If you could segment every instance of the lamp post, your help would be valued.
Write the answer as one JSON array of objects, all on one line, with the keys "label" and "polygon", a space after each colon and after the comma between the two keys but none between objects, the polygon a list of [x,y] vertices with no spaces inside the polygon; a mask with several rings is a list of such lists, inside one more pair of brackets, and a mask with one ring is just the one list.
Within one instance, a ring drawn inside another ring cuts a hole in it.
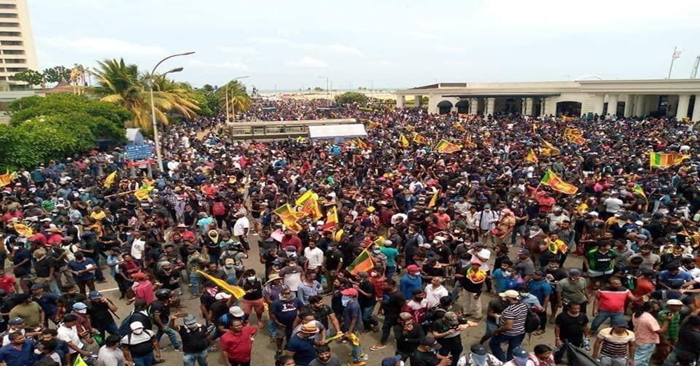
[{"label": "lamp post", "polygon": [[[226,88],[225,92],[226,98],[226,121],[228,124],[229,120],[229,87],[231,82],[234,81],[247,78],[250,76],[245,75],[247,76],[242,76],[233,78],[230,82],[226,84]],[[235,106],[233,106],[234,118],[235,121]]]},{"label": "lamp post", "polygon": [[[155,113],[154,97],[153,88],[153,80],[156,70],[160,64],[169,59],[175,57],[189,55],[196,53],[193,51],[188,52],[180,53],[171,55],[166,57],[161,60],[154,66],[152,70],[149,78],[151,110],[153,130],[154,132],[154,138],[156,146],[156,150],[158,169],[159,173],[163,171],[163,166],[161,150]],[[164,76],[169,73],[173,73],[182,71],[184,69],[182,67],[178,67],[170,70],[160,76]]]}]

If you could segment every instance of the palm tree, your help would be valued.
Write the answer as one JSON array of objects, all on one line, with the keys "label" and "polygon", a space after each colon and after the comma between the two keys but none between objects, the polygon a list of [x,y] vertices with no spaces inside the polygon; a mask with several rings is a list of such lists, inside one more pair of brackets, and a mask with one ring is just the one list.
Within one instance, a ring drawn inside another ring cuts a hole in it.
[{"label": "palm tree", "polygon": [[90,88],[90,92],[98,96],[101,100],[122,106],[131,111],[133,116],[130,126],[140,128],[147,132],[152,131],[150,96],[149,82],[153,81],[155,113],[156,120],[165,125],[169,124],[168,113],[177,114],[185,118],[196,118],[199,107],[197,103],[180,83],[176,83],[158,75],[139,74],[137,66],[132,64],[126,64],[123,59],[111,59],[98,62],[99,67],[91,72],[97,79],[96,86]]},{"label": "palm tree", "polygon": [[230,111],[233,114],[245,111],[252,105],[252,98],[247,94],[245,85],[244,85],[237,80],[233,80],[225,85],[218,89],[219,97],[225,107],[227,90],[228,92],[228,100]]}]

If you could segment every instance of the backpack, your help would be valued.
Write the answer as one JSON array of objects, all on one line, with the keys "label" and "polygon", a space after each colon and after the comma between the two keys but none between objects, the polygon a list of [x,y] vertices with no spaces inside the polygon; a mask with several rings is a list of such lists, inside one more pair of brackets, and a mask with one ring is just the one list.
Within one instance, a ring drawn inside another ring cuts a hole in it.
[{"label": "backpack", "polygon": [[212,207],[212,214],[215,216],[224,216],[226,212],[226,210],[223,202],[215,202]]},{"label": "backpack", "polygon": [[531,309],[528,309],[525,322],[525,332],[527,333],[531,333],[539,329],[540,327],[540,319],[538,315]]}]

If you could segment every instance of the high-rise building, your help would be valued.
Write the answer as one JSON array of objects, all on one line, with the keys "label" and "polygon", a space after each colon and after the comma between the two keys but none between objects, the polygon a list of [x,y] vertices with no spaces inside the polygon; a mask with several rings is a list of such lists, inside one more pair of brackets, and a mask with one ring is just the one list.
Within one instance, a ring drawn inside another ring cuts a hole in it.
[{"label": "high-rise building", "polygon": [[38,64],[34,41],[27,4],[27,0],[0,0],[0,83],[5,82],[11,85],[25,85],[26,83],[14,80],[14,74],[28,69],[38,70]]}]

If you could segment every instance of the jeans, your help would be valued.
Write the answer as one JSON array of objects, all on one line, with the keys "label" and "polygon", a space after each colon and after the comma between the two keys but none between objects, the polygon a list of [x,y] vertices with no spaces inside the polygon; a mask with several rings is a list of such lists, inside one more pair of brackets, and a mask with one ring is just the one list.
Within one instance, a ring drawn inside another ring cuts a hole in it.
[{"label": "jeans", "polygon": [[[524,332],[523,334],[515,336],[508,336],[503,334],[499,334],[491,338],[489,342],[489,346],[493,355],[501,361],[506,362],[514,358],[513,357],[512,353],[514,349],[520,346],[525,336]],[[504,353],[501,347],[501,343],[508,343],[507,354]]]},{"label": "jeans", "polygon": [[105,339],[106,332],[107,332],[112,335],[119,335],[118,327],[114,321],[111,322],[105,326],[103,326],[99,324],[95,324],[95,328],[99,331],[100,336],[104,339]]},{"label": "jeans", "polygon": [[448,347],[443,347],[439,352],[442,356],[452,355],[452,361],[450,365],[452,366],[456,366],[461,354],[464,348],[461,344],[457,345],[458,346],[447,348]]},{"label": "jeans", "polygon": [[351,354],[353,362],[356,363],[361,362],[362,352],[363,354],[362,349],[360,345],[353,345],[351,341],[349,343],[351,347]]},{"label": "jeans", "polygon": [[597,315],[592,322],[591,329],[592,333],[596,333],[599,327],[609,318],[611,319],[611,324],[618,320],[624,320],[623,312],[610,312],[602,310],[599,310]]},{"label": "jeans", "polygon": [[195,273],[193,272],[189,274],[189,276],[191,287],[191,292],[192,296],[200,297],[200,285],[202,277],[199,273]]},{"label": "jeans", "polygon": [[273,320],[269,319],[267,323],[268,330],[270,334],[271,337],[274,338],[276,334],[276,330],[275,323]]},{"label": "jeans", "polygon": [[61,296],[62,294],[56,278],[53,278],[52,280],[48,282],[49,286],[50,292],[58,296]]},{"label": "jeans", "polygon": [[634,366],[644,366],[649,365],[651,357],[656,347],[656,343],[648,343],[646,344],[637,344],[634,356]]},{"label": "jeans", "polygon": [[385,277],[388,278],[392,278],[393,276],[396,272],[397,267],[395,266],[387,266],[386,268]]},{"label": "jeans", "polygon": [[395,319],[385,318],[382,328],[382,332],[380,340],[381,345],[382,344],[386,344],[390,334],[393,327],[394,326],[398,324],[398,319]]},{"label": "jeans", "polygon": [[187,353],[183,354],[183,366],[194,366],[196,362],[201,366],[208,366],[207,362],[208,350],[205,350],[198,353]]},{"label": "jeans", "polygon": [[618,357],[614,358],[607,356],[601,356],[600,363],[603,366],[626,366],[627,364],[627,358],[625,357]]},{"label": "jeans", "polygon": [[152,366],[154,361],[154,356],[152,352],[148,355],[143,357],[136,357],[132,358],[133,363],[137,366]]},{"label": "jeans", "polygon": [[173,329],[169,327],[165,327],[164,329],[159,329],[156,334],[156,339],[159,343],[163,335],[164,334],[168,334],[167,335],[170,340],[172,346],[176,349],[180,349],[181,347],[180,343],[178,339],[178,333]]},{"label": "jeans", "polygon": [[371,330],[374,326],[378,325],[378,321],[372,316],[375,306],[373,305],[362,308],[362,319],[364,326],[365,330]]}]

